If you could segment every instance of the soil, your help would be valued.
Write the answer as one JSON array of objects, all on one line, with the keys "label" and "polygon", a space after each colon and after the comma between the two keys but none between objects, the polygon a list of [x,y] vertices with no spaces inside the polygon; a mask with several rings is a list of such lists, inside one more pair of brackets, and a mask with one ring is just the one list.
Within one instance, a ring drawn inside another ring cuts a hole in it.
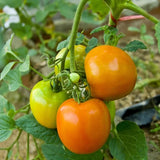
[{"label": "soil", "polygon": [[[146,89],[138,90],[134,90],[132,93],[125,97],[121,99],[116,101],[116,108],[118,109],[123,107],[127,107],[156,95],[160,94],[160,88],[156,85],[150,85],[146,87],[144,88]],[[123,47],[124,46],[130,41],[132,40],[139,39],[139,34],[134,32],[131,32],[127,30],[128,26],[134,26],[140,28],[141,24],[146,24],[147,28],[148,34],[154,36],[153,24],[147,20],[143,19],[144,20],[131,21],[125,22],[123,23],[119,22],[118,27],[120,32],[125,33],[123,34],[128,35],[122,39],[119,45]],[[160,148],[155,147],[160,145],[160,131],[155,133],[150,132],[151,129],[155,127],[155,123],[151,123],[150,125],[141,128],[145,131],[144,132],[147,140],[148,148],[148,160],[160,160]],[[14,103],[17,108],[17,109],[24,105],[28,100],[29,96],[29,92],[21,88],[16,92],[7,94],[7,98],[9,98],[12,103]],[[25,160],[26,158],[27,139],[27,135],[26,133],[22,133],[18,146],[19,146],[19,153],[17,153],[17,145],[15,145],[11,158],[11,160]],[[32,58],[32,63],[34,63],[34,67],[35,67],[45,74],[49,71],[46,65],[45,61],[38,56],[35,56],[33,60]],[[40,77],[32,73],[23,77],[23,83],[30,88],[32,88],[35,83],[40,80]],[[149,51],[141,51],[141,50],[135,53],[134,53],[134,54],[141,59],[146,62],[150,60],[150,55]],[[6,141],[2,143],[0,143],[0,148],[9,146],[15,139],[18,135],[17,131],[13,131],[13,133],[11,137]],[[153,63],[155,63],[160,69],[160,54],[158,54],[157,45],[157,44],[153,45],[155,56],[153,59]],[[30,137],[30,159],[33,159],[36,154],[36,149],[33,141],[33,137],[31,135]],[[151,11],[150,13],[159,19],[160,19],[160,6]],[[6,155],[6,151],[4,151],[0,150],[0,160],[4,160]],[[142,70],[138,70],[138,75],[145,79],[146,75],[147,74],[144,74]],[[148,77],[153,78],[154,74],[149,73]],[[160,122],[155,122],[159,123],[160,125]]]}]

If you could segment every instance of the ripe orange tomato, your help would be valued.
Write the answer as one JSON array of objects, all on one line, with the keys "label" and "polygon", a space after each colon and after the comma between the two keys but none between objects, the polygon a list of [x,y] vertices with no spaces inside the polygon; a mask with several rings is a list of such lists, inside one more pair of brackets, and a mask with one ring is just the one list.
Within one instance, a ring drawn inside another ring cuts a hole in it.
[{"label": "ripe orange tomato", "polygon": [[62,103],[62,104],[59,108],[57,114],[57,130],[60,138],[65,147],[69,149],[71,151],[77,154],[86,154],[91,153],[96,151],[102,147],[106,141],[110,132],[110,128],[111,124],[109,111],[107,107],[104,102],[98,99],[91,99],[85,102],[79,104],[73,99],[69,99]]},{"label": "ripe orange tomato", "polygon": [[121,98],[125,96],[130,93],[133,89],[135,85],[137,77],[137,73],[135,64],[134,63],[128,54],[119,48],[112,46],[106,45],[102,45],[92,49],[87,55],[85,59],[85,70],[88,83],[89,83],[92,97],[99,98],[105,100],[113,100]]}]

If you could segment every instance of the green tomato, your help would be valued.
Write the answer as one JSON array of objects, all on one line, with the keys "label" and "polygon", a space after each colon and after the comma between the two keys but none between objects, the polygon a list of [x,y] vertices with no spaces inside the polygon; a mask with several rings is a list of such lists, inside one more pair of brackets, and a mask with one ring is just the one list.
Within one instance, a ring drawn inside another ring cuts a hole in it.
[{"label": "green tomato", "polygon": [[61,91],[56,93],[52,91],[52,90],[49,79],[48,81],[41,80],[43,81],[39,81],[33,88],[30,95],[30,104],[31,110],[36,120],[43,126],[49,128],[56,128],[56,119],[57,111],[60,105],[67,99],[68,99],[68,96],[65,91]]},{"label": "green tomato", "polygon": [[77,83],[79,81],[80,77],[80,75],[76,73],[70,73],[70,78],[73,83]]},{"label": "green tomato", "polygon": [[[86,54],[85,50],[86,48],[85,46],[81,45],[75,45],[74,47],[75,61],[77,69],[78,70],[84,70],[84,61]],[[70,52],[69,52],[66,58],[65,65],[65,69],[70,69]],[[65,52],[66,48],[61,49],[63,50],[59,50],[61,51],[57,54],[56,59],[58,59],[62,58]],[[59,63],[59,64],[55,66],[55,73],[58,74],[60,72],[61,68],[61,63]]]}]

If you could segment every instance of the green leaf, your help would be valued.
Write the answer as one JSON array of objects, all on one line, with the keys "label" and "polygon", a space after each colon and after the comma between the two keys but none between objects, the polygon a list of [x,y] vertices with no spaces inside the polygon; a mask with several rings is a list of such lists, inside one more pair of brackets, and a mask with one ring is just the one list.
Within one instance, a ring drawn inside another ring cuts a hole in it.
[{"label": "green leaf", "polygon": [[33,49],[30,49],[28,53],[30,55],[28,56],[33,56],[37,54],[37,50]]},{"label": "green leaf", "polygon": [[101,31],[105,31],[108,27],[105,25],[106,26],[101,26],[96,28],[92,30],[90,34],[96,33]]},{"label": "green leaf", "polygon": [[4,82],[0,83],[1,84],[0,87],[0,94],[3,95],[9,92],[8,85],[3,81]]},{"label": "green leaf", "polygon": [[22,87],[21,74],[18,68],[14,68],[16,69],[13,69],[10,71],[9,72],[5,77],[4,80],[6,84],[7,82],[10,91],[14,91],[17,90],[21,85]]},{"label": "green leaf", "polygon": [[83,155],[77,154],[75,154],[71,152],[63,146],[63,144],[59,141],[58,143],[50,144],[43,144],[42,147],[42,151],[44,155],[47,160],[103,160],[103,154],[100,150],[94,153],[90,154]]},{"label": "green leaf", "polygon": [[38,10],[36,14],[35,19],[37,23],[42,22],[44,19],[45,21],[45,19],[48,15],[49,12],[46,10]]},{"label": "green leaf", "polygon": [[147,160],[147,146],[143,130],[140,129],[135,123],[127,121],[122,121],[124,122],[120,122],[117,126],[118,137],[111,137],[109,139],[109,148],[112,155],[115,159],[120,160]]},{"label": "green leaf", "polygon": [[12,133],[12,129],[14,129],[15,125],[15,124],[14,120],[9,117],[10,116],[4,115],[0,115],[0,142],[2,142],[8,139]]},{"label": "green leaf", "polygon": [[137,40],[133,40],[135,41],[131,41],[128,45],[127,43],[126,47],[122,48],[122,49],[130,52],[134,52],[138,50],[139,49],[147,49],[147,48],[144,44],[143,42]]},{"label": "green leaf", "polygon": [[39,4],[39,0],[27,0],[26,5],[30,7],[37,7]]},{"label": "green leaf", "polygon": [[67,38],[67,39],[59,43],[57,47],[57,51],[62,50],[60,49],[66,48],[69,42],[69,38]]},{"label": "green leaf", "polygon": [[146,25],[144,24],[142,24],[140,28],[141,35],[142,34],[146,34]]},{"label": "green leaf", "polygon": [[1,26],[5,26],[4,25],[9,18],[9,17],[10,16],[5,13],[0,13],[0,22]]},{"label": "green leaf", "polygon": [[26,115],[22,117],[17,120],[16,121],[16,125],[28,133],[33,135],[35,137],[39,139],[43,140],[47,143],[54,143],[56,141],[57,137],[57,131],[53,129],[49,129],[42,126],[36,121],[32,114],[28,114],[30,115]]},{"label": "green leaf", "polygon": [[21,64],[19,68],[20,72],[25,72],[29,71],[30,67],[30,57],[31,56],[27,55],[25,61]]},{"label": "green leaf", "polygon": [[1,94],[0,96],[0,103],[1,101],[0,106],[0,114],[7,113],[11,110],[15,110],[15,107],[10,103],[9,103],[7,99],[5,99]]},{"label": "green leaf", "polygon": [[81,33],[77,33],[76,44],[76,45],[81,44],[84,40],[85,36]]},{"label": "green leaf", "polygon": [[12,50],[11,46],[14,35],[15,34],[12,34],[10,39],[8,40],[7,41],[3,47],[1,51],[1,56],[5,56],[7,53],[12,51]]},{"label": "green leaf", "polygon": [[140,33],[140,29],[136,27],[128,27],[128,30],[131,31]]},{"label": "green leaf", "polygon": [[158,48],[160,53],[160,20],[155,26],[155,31],[156,31],[155,35],[158,41]]},{"label": "green leaf", "polygon": [[16,35],[24,40],[30,39],[32,36],[32,30],[30,25],[25,25],[21,23],[11,23],[10,26],[13,31]]},{"label": "green leaf", "polygon": [[62,15],[66,18],[71,19],[73,19],[76,11],[77,5],[70,3],[68,3],[64,1],[60,2],[63,4],[59,5],[59,8],[58,9],[61,15]]},{"label": "green leaf", "polygon": [[15,8],[20,7],[23,2],[23,0],[1,0],[0,3],[0,8],[3,8],[5,6],[9,6]]},{"label": "green leaf", "polygon": [[0,75],[0,80],[2,80],[4,78],[14,65],[15,63],[16,62],[11,62],[7,64],[2,71]]},{"label": "green leaf", "polygon": [[96,13],[102,18],[106,17],[106,16],[109,12],[110,9],[109,8],[105,2],[104,0],[94,1],[96,0],[89,0],[90,2],[90,7],[93,12]]},{"label": "green leaf", "polygon": [[146,43],[150,45],[154,45],[154,38],[152,36],[148,35],[145,35],[141,36],[141,39],[145,41]]},{"label": "green leaf", "polygon": [[89,40],[88,45],[86,48],[86,53],[87,53],[92,49],[97,46],[98,42],[97,38],[93,37]]}]

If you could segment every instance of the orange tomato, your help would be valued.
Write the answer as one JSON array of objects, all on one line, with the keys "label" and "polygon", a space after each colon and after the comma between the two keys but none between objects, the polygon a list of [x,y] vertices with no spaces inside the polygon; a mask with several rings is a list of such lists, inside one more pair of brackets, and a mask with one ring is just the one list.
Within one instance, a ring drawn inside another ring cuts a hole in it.
[{"label": "orange tomato", "polygon": [[98,99],[91,99],[85,102],[79,104],[73,99],[69,99],[62,103],[62,104],[58,110],[57,115],[57,130],[60,138],[65,147],[69,149],[71,151],[78,154],[86,154],[91,153],[96,151],[102,147],[106,141],[110,132],[111,121],[110,120],[110,115],[107,107],[104,102]]},{"label": "orange tomato", "polygon": [[105,100],[113,100],[121,98],[125,96],[130,93],[133,89],[135,85],[137,77],[137,73],[135,64],[134,63],[128,54],[119,48],[112,46],[106,45],[102,45],[92,49],[87,55],[85,59],[85,70],[88,83],[89,83],[92,97],[99,98]]}]

